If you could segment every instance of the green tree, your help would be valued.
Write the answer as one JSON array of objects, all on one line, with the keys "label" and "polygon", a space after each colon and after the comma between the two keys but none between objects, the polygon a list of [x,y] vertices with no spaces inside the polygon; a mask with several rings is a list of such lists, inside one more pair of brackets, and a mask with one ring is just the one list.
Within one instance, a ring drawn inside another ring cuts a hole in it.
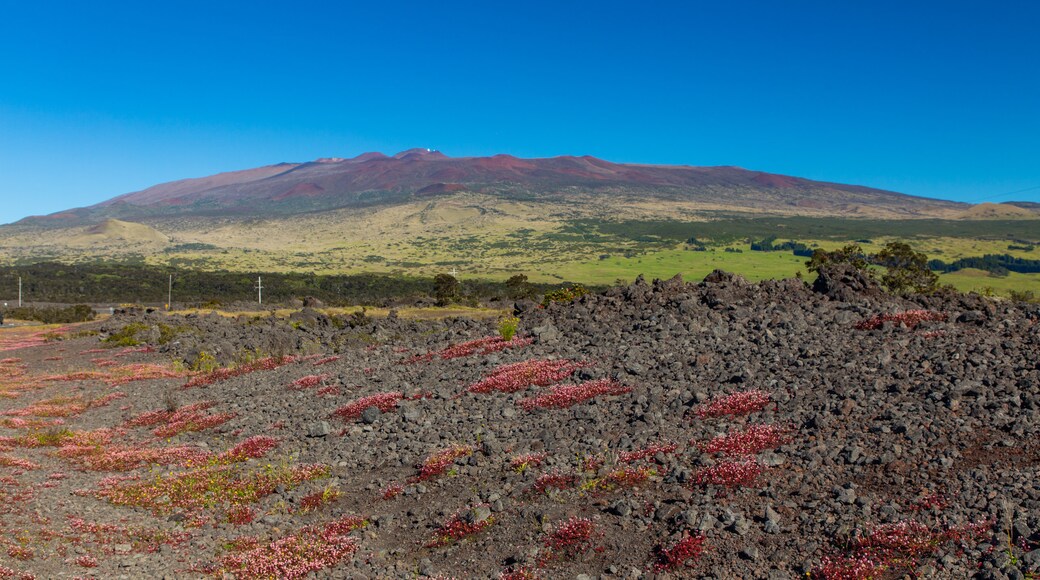
[{"label": "green tree", "polygon": [[505,282],[507,293],[509,298],[515,300],[530,298],[534,295],[535,291],[534,285],[529,282],[527,276],[523,274],[517,274],[512,276]]},{"label": "green tree", "polygon": [[456,302],[461,298],[461,284],[455,277],[449,274],[438,274],[434,279],[434,296],[438,306],[444,306]]},{"label": "green tree", "polygon": [[881,281],[890,291],[900,293],[926,293],[935,291],[938,286],[938,275],[929,269],[927,255],[921,252],[917,252],[908,244],[901,242],[890,242],[875,257],[875,262],[886,267],[886,272],[882,277]]},{"label": "green tree", "polygon": [[824,264],[833,263],[847,263],[859,270],[866,271],[868,266],[867,257],[861,247],[857,244],[851,244],[845,246],[838,250],[830,251],[825,251],[821,249],[815,250],[810,260],[806,262],[807,269],[811,272],[818,273],[820,269]]}]

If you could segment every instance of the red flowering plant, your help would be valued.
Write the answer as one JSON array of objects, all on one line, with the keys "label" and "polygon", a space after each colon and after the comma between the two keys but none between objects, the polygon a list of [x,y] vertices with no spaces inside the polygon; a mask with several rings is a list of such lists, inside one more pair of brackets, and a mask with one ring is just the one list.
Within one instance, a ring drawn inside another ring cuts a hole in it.
[{"label": "red flowering plant", "polygon": [[542,541],[543,547],[539,555],[538,560],[541,565],[545,565],[555,560],[566,558],[572,558],[593,549],[595,541],[603,534],[591,519],[584,517],[572,516],[554,527],[544,535]]},{"label": "red flowering plant", "polygon": [[533,490],[538,493],[547,492],[552,489],[565,490],[574,487],[578,480],[576,475],[564,473],[554,469],[553,471],[540,475],[536,480],[533,486]]},{"label": "red flowering plant", "polygon": [[501,366],[495,369],[483,379],[467,388],[468,393],[488,393],[494,391],[509,393],[517,392],[532,386],[547,386],[558,382],[570,376],[577,370],[589,364],[563,359],[559,360],[535,359]]},{"label": "red flowering plant", "polygon": [[314,374],[301,377],[297,379],[290,384],[289,388],[295,390],[300,390],[325,384],[324,383],[331,378],[328,374]]},{"label": "red flowering plant", "polygon": [[726,460],[711,466],[702,468],[695,472],[693,478],[694,482],[701,485],[718,485],[728,487],[749,486],[753,485],[764,470],[763,466],[753,458],[743,458],[735,460]]},{"label": "red flowering plant", "polygon": [[440,525],[433,539],[424,546],[427,547],[440,547],[460,541],[476,534],[493,524],[494,520],[486,504],[481,504],[455,513]]},{"label": "red flowering plant", "polygon": [[810,573],[810,577],[826,580],[869,580],[891,571],[912,571],[918,566],[921,559],[936,553],[945,545],[950,543],[961,544],[977,542],[991,527],[992,522],[976,522],[950,527],[930,527],[912,519],[898,522],[868,526],[861,535],[850,542],[844,552],[825,556],[819,565]]},{"label": "red flowering plant", "polygon": [[567,408],[601,395],[618,395],[630,393],[633,389],[610,379],[601,379],[574,385],[555,385],[547,393],[540,395],[519,400],[516,404],[528,412],[537,409],[558,409]]},{"label": "red flowering plant", "polygon": [[468,445],[461,445],[457,444],[443,450],[434,453],[427,457],[419,467],[420,471],[416,478],[419,481],[427,480],[445,473],[448,469],[457,459],[471,455],[474,451],[473,447]]},{"label": "red flowering plant", "polygon": [[266,357],[244,364],[232,367],[220,368],[195,376],[185,384],[184,388],[202,387],[254,372],[272,370],[299,361],[297,356],[283,356],[281,357]]},{"label": "red flowering plant", "polygon": [[404,361],[409,364],[424,362],[429,362],[436,358],[447,360],[478,354],[484,355],[489,354],[507,349],[523,347],[531,344],[534,339],[515,336],[508,341],[499,336],[490,336],[453,345],[439,351],[434,351],[421,355],[414,356]]},{"label": "red flowering plant", "polygon": [[711,417],[740,416],[761,411],[768,405],[771,399],[771,393],[760,390],[750,390],[731,394],[718,398],[705,405],[699,407],[694,411],[695,416],[702,419]]},{"label": "red flowering plant", "polygon": [[664,442],[656,442],[650,444],[643,448],[628,452],[619,452],[618,457],[618,463],[630,463],[650,458],[654,458],[657,454],[669,454],[674,452],[678,449],[678,445],[674,443]]},{"label": "red flowering plant", "polygon": [[270,578],[293,579],[301,578],[311,573],[329,568],[352,556],[358,549],[358,541],[349,535],[353,531],[366,525],[366,520],[352,516],[347,516],[320,526],[307,527],[295,534],[289,535],[264,545],[243,544],[244,549],[222,557],[218,563],[217,576],[222,573],[244,578]]},{"label": "red flowering plant", "polygon": [[537,467],[543,463],[547,457],[547,454],[543,452],[526,453],[513,456],[510,460],[510,466],[516,473],[524,473],[529,467]]},{"label": "red flowering plant", "polygon": [[688,531],[684,531],[680,539],[668,547],[660,545],[656,547],[652,556],[651,570],[655,573],[660,573],[674,570],[682,566],[690,566],[700,558],[704,550],[705,536],[701,533],[692,534]]},{"label": "red flowering plant", "polygon": [[741,430],[735,429],[723,435],[718,435],[706,443],[700,445],[701,451],[705,453],[717,453],[729,456],[752,456],[766,450],[774,449],[787,441],[789,429],[769,424],[753,424]]},{"label": "red flowering plant", "polygon": [[913,329],[921,323],[927,321],[946,321],[948,317],[946,313],[920,309],[894,313],[877,315],[871,318],[863,320],[854,325],[857,330],[871,330],[880,328],[887,322],[891,322],[898,325],[905,325],[908,329]]},{"label": "red flowering plant", "polygon": [[386,392],[364,397],[337,409],[331,415],[346,420],[355,420],[361,417],[362,413],[370,407],[375,407],[384,413],[389,412],[395,409],[400,401],[405,398],[402,392],[397,391],[392,392]]}]

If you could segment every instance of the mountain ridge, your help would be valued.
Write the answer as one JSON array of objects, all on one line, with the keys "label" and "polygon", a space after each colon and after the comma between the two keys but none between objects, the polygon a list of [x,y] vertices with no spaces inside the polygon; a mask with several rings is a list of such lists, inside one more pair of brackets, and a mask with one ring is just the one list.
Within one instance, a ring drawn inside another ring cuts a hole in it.
[{"label": "mountain ridge", "polygon": [[525,158],[504,154],[482,157],[450,157],[433,149],[412,148],[390,156],[373,151],[350,158],[327,157],[305,162],[287,162],[164,183],[87,206],[41,216],[30,216],[17,223],[40,225],[78,225],[108,219],[158,219],[175,216],[199,216],[218,217],[288,215],[346,208],[403,204],[421,197],[449,195],[464,191],[490,195],[503,200],[556,201],[580,194],[618,201],[628,199],[641,202],[659,200],[717,204],[721,202],[755,210],[785,212],[807,207],[835,215],[857,215],[864,206],[895,215],[931,217],[969,207],[963,203],[919,197],[863,186],[820,181],[729,166],[656,165],[612,162],[587,155]]}]

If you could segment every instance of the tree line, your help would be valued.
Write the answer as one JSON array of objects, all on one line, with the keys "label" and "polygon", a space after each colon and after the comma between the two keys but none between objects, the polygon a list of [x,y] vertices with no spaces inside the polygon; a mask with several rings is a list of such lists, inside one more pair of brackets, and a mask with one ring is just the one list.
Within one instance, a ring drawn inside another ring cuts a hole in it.
[{"label": "tree line", "polygon": [[967,268],[980,269],[998,275],[1006,275],[1010,272],[1023,273],[1040,273],[1040,259],[1028,259],[1015,257],[1008,254],[988,254],[981,257],[969,257],[961,258],[949,263],[935,259],[928,262],[929,268],[942,272],[952,272]]},{"label": "tree line", "polygon": [[257,300],[256,279],[262,277],[264,302],[283,303],[294,298],[315,297],[331,305],[369,305],[435,300],[441,303],[508,300],[538,297],[565,284],[545,284],[529,282],[524,274],[518,274],[504,282],[484,280],[457,280],[446,292],[444,275],[433,277],[376,274],[322,275],[307,273],[280,273],[270,272],[251,274],[238,272],[189,270],[157,266],[125,264],[79,264],[42,263],[34,265],[0,268],[0,296],[14,297],[21,277],[25,301],[60,303],[143,303],[162,304],[167,301],[169,277],[173,276],[173,300],[178,303],[216,304]]}]

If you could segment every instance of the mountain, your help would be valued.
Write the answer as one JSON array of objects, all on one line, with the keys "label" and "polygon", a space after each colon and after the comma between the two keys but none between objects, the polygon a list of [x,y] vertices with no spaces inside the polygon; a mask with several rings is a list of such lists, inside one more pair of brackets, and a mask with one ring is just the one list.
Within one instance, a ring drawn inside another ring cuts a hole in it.
[{"label": "mountain", "polygon": [[726,206],[742,211],[842,215],[876,215],[914,217],[937,217],[967,208],[965,204],[910,196],[861,186],[830,183],[727,166],[705,167],[615,163],[588,156],[527,159],[506,155],[453,158],[429,149],[411,149],[392,156],[371,152],[352,158],[325,158],[303,163],[285,163],[160,184],[141,191],[121,195],[95,205],[22,220],[23,224],[64,226],[92,224],[110,218],[134,221],[175,217],[273,217],[338,209],[388,206],[467,192],[482,194],[502,201],[545,202],[557,203],[575,199],[641,203],[660,201]]}]

